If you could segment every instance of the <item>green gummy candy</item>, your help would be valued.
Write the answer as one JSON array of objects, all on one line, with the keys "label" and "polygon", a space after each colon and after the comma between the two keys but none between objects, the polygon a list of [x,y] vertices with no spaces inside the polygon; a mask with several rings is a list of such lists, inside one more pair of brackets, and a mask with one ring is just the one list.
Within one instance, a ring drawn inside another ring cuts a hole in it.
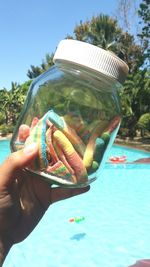
[{"label": "green gummy candy", "polygon": [[110,139],[110,135],[109,132],[106,132],[102,134],[101,137],[104,141],[106,143],[108,143]]},{"label": "green gummy candy", "polygon": [[92,170],[95,170],[93,171],[97,170],[99,165],[98,163],[99,162],[93,161],[92,166]]},{"label": "green gummy candy", "polygon": [[104,151],[105,145],[105,143],[103,139],[101,138],[97,138],[96,141],[96,145],[94,153],[94,158],[93,156],[94,161],[98,162],[99,164],[100,162]]},{"label": "green gummy candy", "polygon": [[98,169],[99,165],[98,163],[99,162],[93,161],[92,165],[88,172],[90,174],[94,172]]}]

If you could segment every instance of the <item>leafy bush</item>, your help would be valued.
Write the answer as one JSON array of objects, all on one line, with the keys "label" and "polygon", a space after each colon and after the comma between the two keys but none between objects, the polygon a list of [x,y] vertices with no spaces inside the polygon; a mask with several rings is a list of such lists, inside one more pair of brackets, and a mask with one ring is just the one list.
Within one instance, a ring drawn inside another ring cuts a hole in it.
[{"label": "leafy bush", "polygon": [[146,113],[142,115],[139,119],[137,125],[138,128],[142,128],[146,130],[150,131],[150,113]]},{"label": "leafy bush", "polygon": [[118,134],[122,139],[123,137],[123,139],[127,137],[129,133],[129,130],[126,128],[121,127],[119,130]]},{"label": "leafy bush", "polygon": [[5,114],[2,112],[0,112],[0,125],[4,123],[5,121]]},{"label": "leafy bush", "polygon": [[14,126],[13,125],[9,125],[3,124],[1,125],[0,126],[0,132],[1,136],[4,136],[8,134],[13,132],[14,128]]}]

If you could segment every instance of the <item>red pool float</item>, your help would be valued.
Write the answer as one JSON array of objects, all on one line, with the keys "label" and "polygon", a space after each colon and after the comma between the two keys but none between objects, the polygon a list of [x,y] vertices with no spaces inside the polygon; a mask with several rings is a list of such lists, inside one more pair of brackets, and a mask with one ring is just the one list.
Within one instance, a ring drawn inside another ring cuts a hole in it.
[{"label": "red pool float", "polygon": [[126,162],[126,156],[125,155],[123,156],[114,156],[109,158],[110,162],[115,163],[122,163]]}]

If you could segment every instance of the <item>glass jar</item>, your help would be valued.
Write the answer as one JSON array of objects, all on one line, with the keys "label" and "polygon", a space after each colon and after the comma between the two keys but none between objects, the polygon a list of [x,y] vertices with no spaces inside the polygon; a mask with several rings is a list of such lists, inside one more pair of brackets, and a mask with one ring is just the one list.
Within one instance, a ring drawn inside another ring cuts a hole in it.
[{"label": "glass jar", "polygon": [[112,53],[106,51],[100,48],[87,43],[74,40],[63,40],[59,44],[54,56],[54,61],[55,65],[34,80],[31,85],[26,100],[11,141],[11,147],[13,152],[23,148],[33,142],[37,143],[39,147],[38,155],[28,170],[38,174],[45,180],[52,184],[70,187],[81,187],[86,186],[93,181],[100,175],[103,164],[106,160],[110,148],[116,136],[121,120],[121,108],[118,93],[125,79],[128,72],[128,68],[126,64]]}]

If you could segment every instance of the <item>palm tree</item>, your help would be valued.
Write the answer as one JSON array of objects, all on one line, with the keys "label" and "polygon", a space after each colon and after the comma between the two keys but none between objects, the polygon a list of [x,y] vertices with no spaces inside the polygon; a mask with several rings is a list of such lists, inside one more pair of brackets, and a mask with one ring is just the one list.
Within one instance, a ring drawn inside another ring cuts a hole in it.
[{"label": "palm tree", "polygon": [[54,53],[48,54],[48,52],[45,56],[45,58],[40,66],[40,67],[32,65],[29,67],[31,67],[31,71],[30,68],[27,73],[27,75],[30,79],[34,79],[35,78],[41,74],[45,71],[49,69],[52,65],[54,65],[53,61]]},{"label": "palm tree", "polygon": [[101,47],[105,49],[108,49],[109,47],[114,45],[119,37],[121,30],[118,26],[117,23],[117,21],[106,15],[104,15],[100,14],[100,15],[95,17],[93,16],[90,22],[88,21],[87,21],[84,23],[80,22],[80,25],[76,27],[74,31],[76,39],[84,41]]},{"label": "palm tree", "polygon": [[[131,73],[137,66],[137,60],[141,59],[142,57],[142,51],[141,47],[135,44],[134,41],[134,37],[128,33],[123,31],[118,25],[117,21],[107,15],[103,15],[101,14],[95,17],[92,17],[91,21],[87,21],[83,23],[81,20],[79,25],[75,27],[74,33],[75,35],[75,39],[87,42],[100,47],[107,50],[110,50],[120,57],[122,59],[126,61],[129,66]],[[69,36],[68,35],[68,39],[73,39],[73,37]],[[142,62],[139,63],[142,64]]]}]

